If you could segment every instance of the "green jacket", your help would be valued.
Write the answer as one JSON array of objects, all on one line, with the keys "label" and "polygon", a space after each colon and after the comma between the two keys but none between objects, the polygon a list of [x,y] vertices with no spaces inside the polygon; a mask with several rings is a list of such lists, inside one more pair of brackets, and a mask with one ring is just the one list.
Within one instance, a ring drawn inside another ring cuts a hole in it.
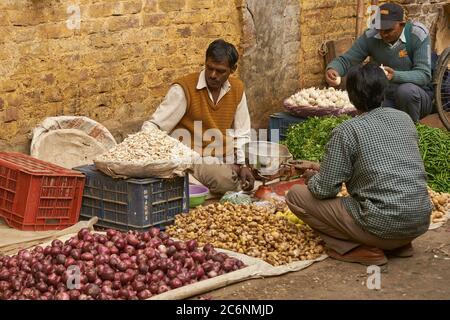
[{"label": "green jacket", "polygon": [[358,38],[350,49],[346,53],[332,61],[326,68],[336,70],[341,76],[345,76],[350,68],[357,64],[361,64],[369,55],[374,63],[381,64],[391,67],[395,70],[394,77],[391,82],[399,84],[406,83],[412,83],[422,87],[427,86],[431,83],[431,52],[429,32],[425,26],[419,23],[412,23],[410,38],[410,48],[412,57],[407,56],[405,30],[397,43],[392,47],[382,40],[377,30],[373,29],[366,30],[364,34]]}]

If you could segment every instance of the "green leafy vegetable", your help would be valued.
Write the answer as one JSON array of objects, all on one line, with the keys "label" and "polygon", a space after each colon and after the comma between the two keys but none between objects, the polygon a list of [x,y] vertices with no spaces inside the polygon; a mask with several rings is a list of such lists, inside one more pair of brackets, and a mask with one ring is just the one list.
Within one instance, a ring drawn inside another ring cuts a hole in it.
[{"label": "green leafy vegetable", "polygon": [[343,116],[339,117],[330,116],[326,117],[311,117],[304,121],[289,128],[286,140],[281,142],[282,144],[286,145],[295,159],[309,160],[311,161],[320,162],[324,155],[324,149],[325,145],[329,139],[332,130],[343,122],[352,118],[349,116]]},{"label": "green leafy vegetable", "polygon": [[[340,117],[313,117],[309,118],[305,121],[292,126],[288,131],[287,138],[281,143],[286,145],[295,159],[300,159],[320,162],[324,156],[325,146],[329,139],[332,130],[343,122],[351,118],[348,116]],[[417,127],[419,138],[419,147],[428,178],[428,185],[434,190],[438,192],[445,192],[450,193],[450,133],[436,128],[432,128],[418,123]]]}]

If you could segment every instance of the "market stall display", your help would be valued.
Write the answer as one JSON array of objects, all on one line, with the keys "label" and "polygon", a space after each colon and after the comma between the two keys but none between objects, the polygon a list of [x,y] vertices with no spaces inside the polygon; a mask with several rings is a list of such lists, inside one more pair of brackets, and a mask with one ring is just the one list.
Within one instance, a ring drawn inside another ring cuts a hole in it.
[{"label": "market stall display", "polygon": [[189,168],[192,164],[199,156],[198,154],[176,139],[172,138],[163,131],[153,127],[145,132],[141,131],[137,133],[129,135],[124,141],[103,154],[94,159],[94,163],[99,170],[112,177],[119,178],[133,177],[138,178],[154,177],[163,178],[169,178],[175,175],[183,175],[185,170]]},{"label": "market stall display", "polygon": [[313,88],[302,89],[288,98],[284,102],[284,107],[287,111],[296,116],[301,117],[319,116],[332,115],[336,116],[345,114],[356,115],[357,110],[350,102],[347,91],[337,90],[333,87],[322,89],[311,87]]},{"label": "market stall display", "polygon": [[216,247],[233,251],[259,258],[275,266],[286,264],[294,261],[313,260],[325,252],[320,239],[308,226],[292,224],[286,218],[277,216],[265,208],[257,205],[238,205],[227,202],[223,204],[212,204],[208,206],[196,208],[188,214],[181,214],[176,217],[174,225],[168,227],[167,232],[171,237],[182,239],[197,239],[200,245],[210,243]]},{"label": "market stall display", "polygon": [[147,299],[155,295],[190,284],[241,269],[245,266],[243,262],[222,252],[218,252],[209,244],[199,249],[195,240],[184,242],[170,239],[168,235],[157,228],[152,228],[143,233],[130,232],[123,233],[110,229],[105,234],[91,233],[89,229],[83,228],[74,236],[64,242],[58,239],[53,240],[50,246],[38,246],[30,250],[20,250],[16,255],[0,257],[0,299],[16,300],[20,299],[43,300],[128,300]]}]

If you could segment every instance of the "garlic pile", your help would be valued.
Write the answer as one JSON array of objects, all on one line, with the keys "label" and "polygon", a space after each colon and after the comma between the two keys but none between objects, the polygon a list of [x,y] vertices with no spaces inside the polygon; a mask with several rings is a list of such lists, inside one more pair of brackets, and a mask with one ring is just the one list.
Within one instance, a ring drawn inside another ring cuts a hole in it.
[{"label": "garlic pile", "polygon": [[347,91],[337,90],[332,87],[325,89],[320,89],[313,87],[307,89],[303,89],[290,97],[285,102],[293,106],[304,107],[313,106],[311,107],[328,108],[354,109],[354,107],[351,103],[348,96]]},{"label": "garlic pile", "polygon": [[128,136],[125,140],[97,158],[98,161],[127,162],[140,163],[172,161],[188,161],[190,164],[195,158],[199,157],[199,155],[179,141],[169,136],[165,132],[153,127],[144,132],[142,131]]}]

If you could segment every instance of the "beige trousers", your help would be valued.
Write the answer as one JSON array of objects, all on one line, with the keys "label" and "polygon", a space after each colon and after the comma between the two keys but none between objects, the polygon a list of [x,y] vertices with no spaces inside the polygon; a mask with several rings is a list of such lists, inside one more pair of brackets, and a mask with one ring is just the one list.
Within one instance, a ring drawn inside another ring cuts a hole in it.
[{"label": "beige trousers", "polygon": [[316,199],[305,184],[292,187],[286,196],[286,201],[291,211],[318,233],[320,237],[324,240],[327,246],[342,255],[363,244],[368,246],[375,247],[385,250],[393,250],[409,243],[415,238],[401,239],[383,239],[363,230],[354,220],[347,211],[340,198],[322,200]]},{"label": "beige trousers", "polygon": [[197,180],[208,188],[212,194],[222,195],[228,191],[240,191],[240,181],[238,176],[236,172],[232,169],[232,165],[222,164],[195,164],[193,167],[192,174]]}]

